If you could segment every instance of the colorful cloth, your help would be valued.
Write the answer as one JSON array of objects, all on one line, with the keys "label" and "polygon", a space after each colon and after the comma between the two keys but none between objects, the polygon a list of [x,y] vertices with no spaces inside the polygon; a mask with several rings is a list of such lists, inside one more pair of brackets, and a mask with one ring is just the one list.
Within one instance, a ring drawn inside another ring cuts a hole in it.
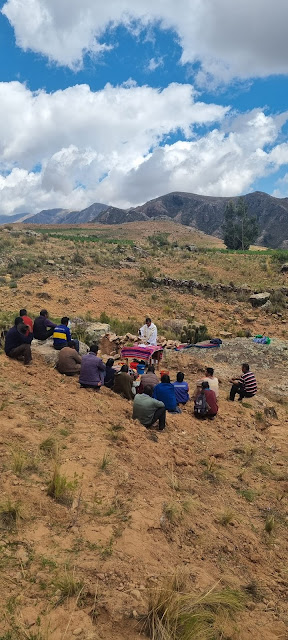
[{"label": "colorful cloth", "polygon": [[163,352],[162,347],[158,346],[149,346],[141,347],[137,345],[132,346],[134,347],[124,347],[121,351],[121,358],[136,358],[141,359],[148,360],[157,352],[161,352],[161,357]]}]

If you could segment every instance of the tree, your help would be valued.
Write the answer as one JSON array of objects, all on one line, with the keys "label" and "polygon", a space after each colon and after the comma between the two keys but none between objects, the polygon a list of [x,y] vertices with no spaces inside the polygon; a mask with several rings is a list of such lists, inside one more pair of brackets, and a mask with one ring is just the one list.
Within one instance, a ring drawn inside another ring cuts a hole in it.
[{"label": "tree", "polygon": [[249,217],[248,212],[248,208],[243,198],[238,199],[236,207],[234,201],[229,201],[225,209],[223,226],[224,242],[228,249],[239,250],[248,250],[250,246],[256,239],[259,231],[257,221],[255,217]]}]

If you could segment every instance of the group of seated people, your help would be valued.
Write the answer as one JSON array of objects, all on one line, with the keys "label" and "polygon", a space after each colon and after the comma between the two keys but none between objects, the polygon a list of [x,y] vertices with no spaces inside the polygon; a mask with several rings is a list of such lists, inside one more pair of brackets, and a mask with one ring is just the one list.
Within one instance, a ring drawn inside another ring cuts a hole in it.
[{"label": "group of seated people", "polygon": [[[72,340],[68,317],[63,317],[59,325],[52,323],[46,310],[42,310],[38,318],[33,321],[27,314],[26,310],[22,309],[14,324],[5,337],[5,352],[8,357],[18,359],[23,359],[26,366],[32,362],[31,345],[33,337],[42,342],[53,335],[53,346],[59,352],[57,368],[61,374],[69,376],[79,375],[80,387],[98,390],[104,385],[128,400],[133,400],[133,418],[139,420],[147,429],[158,422],[159,430],[164,430],[166,423],[166,412],[177,414],[181,412],[181,408],[190,400],[188,383],[184,379],[184,372],[178,372],[175,381],[171,382],[169,374],[162,371],[161,381],[156,375],[154,365],[150,364],[146,367],[146,371],[136,383],[135,370],[129,370],[128,365],[123,364],[120,369],[114,366],[115,362],[113,358],[109,358],[105,364],[98,354],[98,345],[92,343],[89,353],[79,356],[79,340]],[[218,412],[219,383],[218,378],[214,376],[214,368],[207,367],[204,377],[196,383],[196,387],[193,394],[195,417],[202,419],[214,419]],[[245,397],[253,397],[257,391],[257,386],[255,375],[249,370],[249,366],[246,362],[242,367],[242,377],[231,379],[232,385],[229,399],[233,402],[237,393],[240,401]]]}]

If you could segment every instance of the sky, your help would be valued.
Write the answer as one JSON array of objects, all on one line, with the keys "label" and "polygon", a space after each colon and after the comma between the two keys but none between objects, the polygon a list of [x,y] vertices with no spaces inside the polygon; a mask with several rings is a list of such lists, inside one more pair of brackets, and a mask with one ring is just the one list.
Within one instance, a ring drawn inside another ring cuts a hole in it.
[{"label": "sky", "polygon": [[50,0],[0,0],[0,214],[7,214],[38,211],[58,207],[77,210],[98,202],[125,208],[138,205],[168,192],[183,191],[214,196],[235,196],[257,190],[279,197],[288,197],[288,0],[184,0]]}]

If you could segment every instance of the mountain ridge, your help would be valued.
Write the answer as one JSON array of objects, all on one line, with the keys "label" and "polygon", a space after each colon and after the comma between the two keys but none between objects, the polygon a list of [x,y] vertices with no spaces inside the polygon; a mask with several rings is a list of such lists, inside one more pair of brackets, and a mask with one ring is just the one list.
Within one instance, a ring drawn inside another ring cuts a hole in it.
[{"label": "mountain ridge", "polygon": [[43,210],[33,215],[26,213],[9,216],[0,216],[0,224],[23,222],[25,224],[73,224],[96,223],[114,225],[142,221],[166,219],[200,230],[207,234],[222,237],[222,226],[224,213],[226,205],[231,200],[236,203],[242,196],[247,205],[249,215],[256,217],[259,225],[259,233],[256,243],[260,245],[275,248],[288,248],[288,198],[277,198],[261,191],[252,192],[241,196],[228,197],[199,195],[187,192],[176,191],[155,198],[139,206],[123,209],[101,203],[94,203],[81,211],[58,208]]}]

